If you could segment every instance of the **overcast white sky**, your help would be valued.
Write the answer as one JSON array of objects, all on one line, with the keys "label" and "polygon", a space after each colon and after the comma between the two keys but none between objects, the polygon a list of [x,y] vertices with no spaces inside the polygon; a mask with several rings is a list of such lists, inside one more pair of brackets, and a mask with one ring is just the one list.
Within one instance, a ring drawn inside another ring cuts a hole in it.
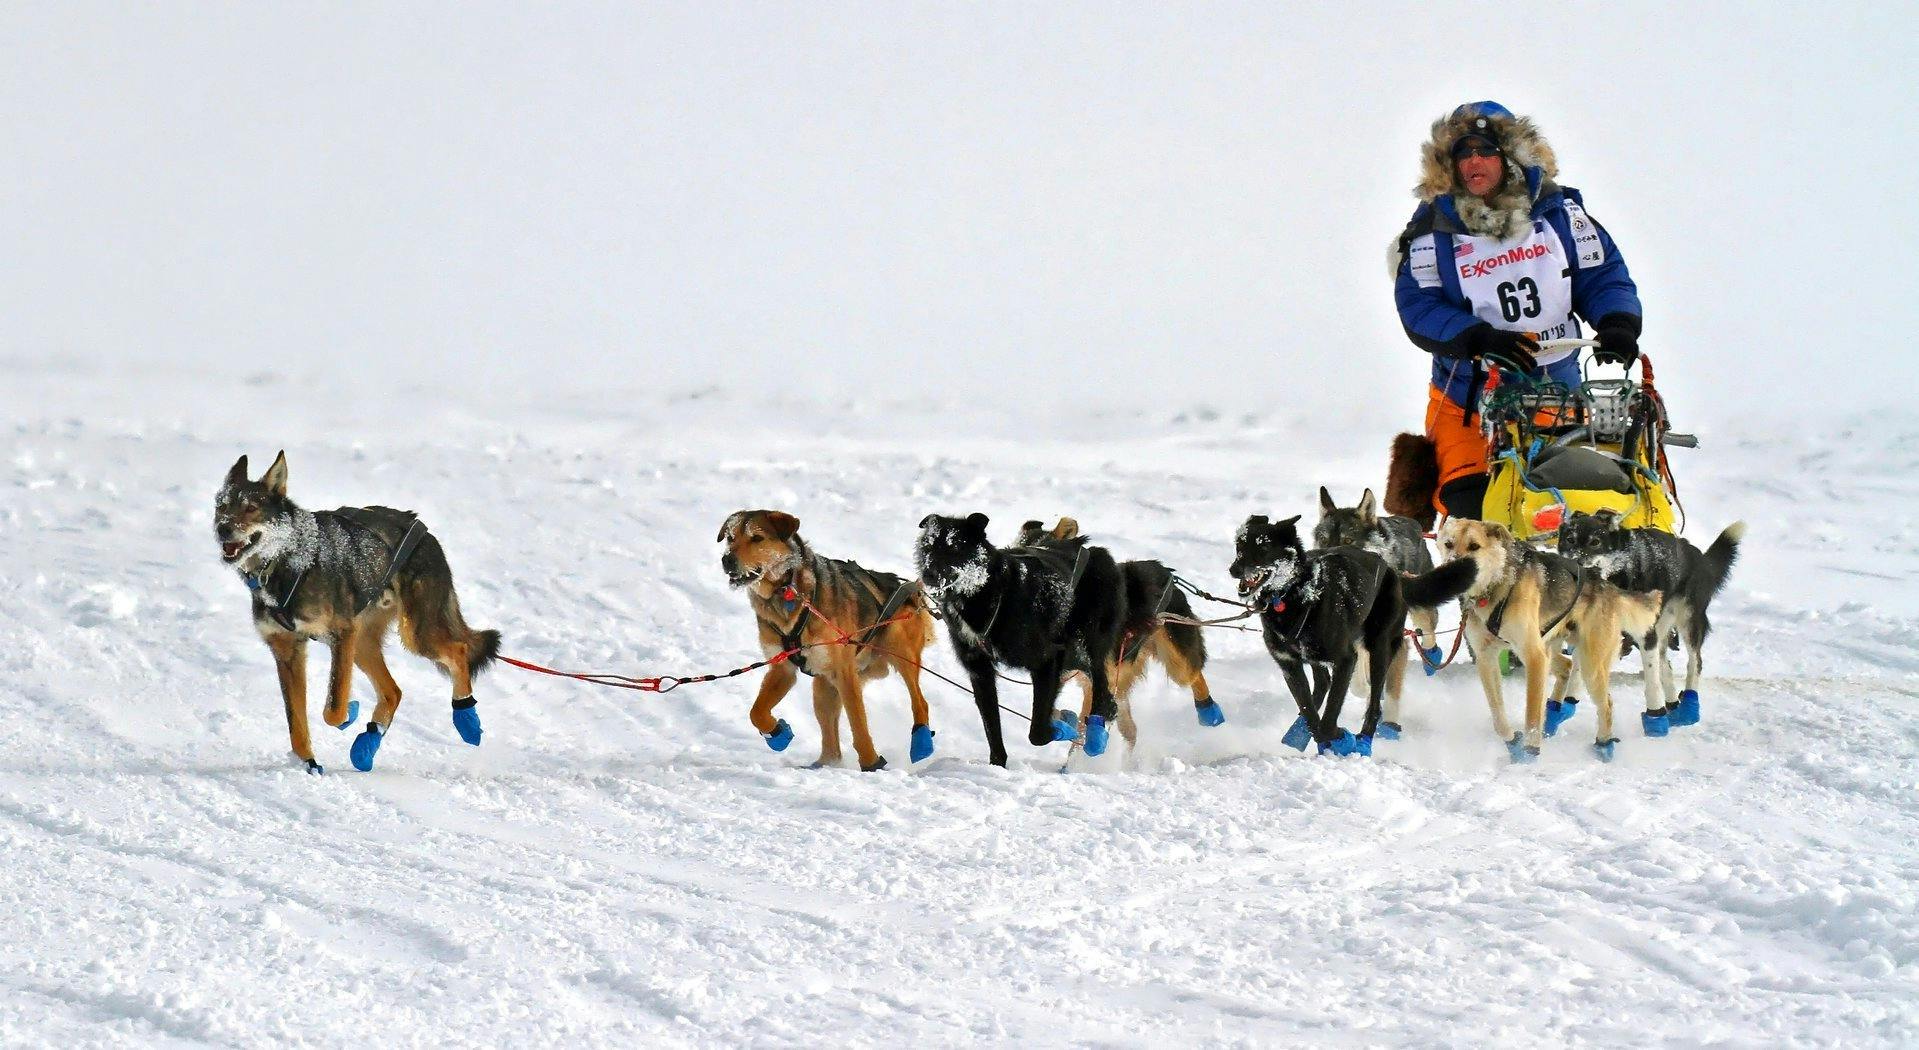
[{"label": "overcast white sky", "polygon": [[1912,342],[1917,8],[1885,6],[1534,4],[401,5],[10,4],[0,9],[0,227],[9,257],[0,269],[1,357],[189,366],[241,373],[344,367],[414,378],[453,368],[464,383],[655,383],[1004,391],[1073,384],[1072,395],[1312,407],[1372,398],[1417,426],[1425,363],[1399,332],[1383,250],[1410,213],[1418,144],[1432,119],[1464,100],[1494,98],[1537,119],[1634,268],[1648,311],[1646,340],[1677,409],[1715,416],[1785,404],[1904,401],[1919,379]]}]

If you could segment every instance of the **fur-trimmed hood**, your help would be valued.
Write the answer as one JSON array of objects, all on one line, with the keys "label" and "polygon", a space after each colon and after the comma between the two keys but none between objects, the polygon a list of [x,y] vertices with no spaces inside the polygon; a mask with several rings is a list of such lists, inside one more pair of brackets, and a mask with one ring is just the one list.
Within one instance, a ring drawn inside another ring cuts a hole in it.
[{"label": "fur-trimmed hood", "polygon": [[[1432,123],[1430,136],[1421,151],[1421,178],[1413,193],[1422,201],[1451,210],[1469,233],[1506,240],[1518,235],[1530,220],[1533,205],[1554,181],[1558,172],[1555,153],[1530,118],[1482,112],[1475,107],[1463,107]],[[1506,178],[1490,203],[1456,188],[1452,152],[1454,144],[1461,138],[1478,132],[1475,126],[1482,119],[1505,155]]]}]

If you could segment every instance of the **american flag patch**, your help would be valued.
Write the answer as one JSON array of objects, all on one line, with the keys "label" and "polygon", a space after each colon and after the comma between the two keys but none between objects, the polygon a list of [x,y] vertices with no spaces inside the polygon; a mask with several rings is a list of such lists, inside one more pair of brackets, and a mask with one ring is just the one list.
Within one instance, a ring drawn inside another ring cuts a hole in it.
[{"label": "american flag patch", "polygon": [[1472,243],[1464,243],[1458,245],[1455,249],[1455,258],[1461,258],[1473,254],[1475,247]]}]

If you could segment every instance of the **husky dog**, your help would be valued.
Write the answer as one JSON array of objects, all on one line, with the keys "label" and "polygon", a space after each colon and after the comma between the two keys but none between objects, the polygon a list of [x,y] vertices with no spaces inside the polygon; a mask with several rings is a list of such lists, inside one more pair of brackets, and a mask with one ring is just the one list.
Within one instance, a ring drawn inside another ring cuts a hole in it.
[{"label": "husky dog", "polygon": [[1007,763],[996,690],[996,664],[1024,669],[1031,674],[1033,697],[1029,742],[1035,746],[1075,737],[1073,728],[1054,726],[1054,706],[1066,673],[1081,672],[1090,678],[1093,701],[1085,726],[1085,752],[1096,757],[1106,749],[1109,724],[1119,713],[1108,671],[1127,618],[1125,589],[1118,566],[1108,551],[1084,542],[1026,547],[996,548],[987,537],[988,516],[976,512],[964,518],[928,514],[921,522],[914,555],[920,580],[939,609],[958,660],[968,674],[994,766]]},{"label": "husky dog", "polygon": [[[1250,516],[1237,532],[1232,571],[1242,597],[1252,598],[1260,612],[1264,640],[1298,706],[1299,716],[1284,738],[1288,745],[1303,750],[1308,739],[1318,742],[1320,753],[1369,755],[1376,730],[1389,739],[1399,736],[1398,709],[1404,674],[1403,643],[1408,606],[1430,608],[1459,596],[1472,585],[1476,572],[1472,565],[1453,565],[1405,579],[1375,553],[1350,545],[1307,551],[1298,537],[1297,516],[1274,522],[1264,515]],[[1340,709],[1361,658],[1367,663],[1368,707],[1357,738],[1338,726]],[[1309,687],[1304,667],[1314,668],[1314,681]]]},{"label": "husky dog", "polygon": [[[727,517],[716,539],[726,546],[720,563],[733,588],[747,588],[763,652],[768,656],[799,650],[768,667],[751,712],[751,721],[774,751],[783,751],[794,737],[789,724],[771,713],[804,672],[811,677],[814,708],[822,736],[818,767],[841,762],[839,719],[844,710],[862,771],[877,771],[887,764],[871,741],[862,684],[896,671],[905,684],[912,707],[911,761],[929,758],[934,749],[929,707],[919,685],[920,659],[934,632],[930,612],[922,596],[899,577],[819,555],[798,536],[799,520],[790,514],[767,510],[742,510]],[[850,631],[858,644],[831,644],[845,637]]]},{"label": "husky dog", "polygon": [[384,660],[382,643],[396,620],[404,647],[436,664],[452,679],[453,723],[464,741],[478,746],[482,733],[470,682],[499,654],[499,632],[472,630],[464,621],[443,547],[410,513],[377,506],[310,512],[287,497],[288,468],[283,451],[259,481],[249,480],[246,455],[233,465],[215,499],[215,529],[223,561],[238,572],[251,589],[253,624],[275,657],[293,751],[311,774],[324,772],[311,751],[306,698],[306,643],[317,638],[332,647],[332,663],[323,719],[329,725],[345,730],[357,715],[357,703],[348,704],[353,668],[357,665],[373,683],[380,701],[350,752],[355,768],[369,770],[402,698]]},{"label": "husky dog", "polygon": [[[1434,562],[1424,540],[1424,530],[1414,518],[1398,515],[1378,516],[1373,491],[1365,488],[1357,507],[1350,509],[1338,508],[1326,487],[1320,487],[1321,517],[1314,530],[1314,548],[1319,549],[1341,546],[1356,546],[1376,554],[1403,576],[1417,576],[1433,571]],[[1442,658],[1436,645],[1437,609],[1415,607],[1410,610],[1410,618],[1417,631],[1423,666],[1429,676],[1435,672]]]},{"label": "husky dog", "polygon": [[[1645,723],[1652,735],[1664,735],[1664,725],[1695,725],[1700,717],[1698,688],[1703,644],[1711,629],[1707,610],[1736,561],[1746,526],[1742,521],[1728,526],[1703,553],[1689,541],[1655,528],[1623,529],[1617,511],[1603,510],[1596,514],[1574,513],[1560,524],[1555,540],[1560,553],[1577,560],[1623,591],[1659,591],[1666,596],[1654,637],[1662,641],[1676,630],[1688,656],[1684,689],[1674,695],[1669,657],[1664,643],[1642,653],[1649,694]],[[1653,704],[1653,681],[1661,683],[1661,704]]]},{"label": "husky dog", "polygon": [[[1190,690],[1199,722],[1208,727],[1224,724],[1225,716],[1212,696],[1203,673],[1207,655],[1201,629],[1188,623],[1168,623],[1161,617],[1168,613],[1188,621],[1196,618],[1185,594],[1173,583],[1173,572],[1157,560],[1135,560],[1118,563],[1125,594],[1126,617],[1117,646],[1107,670],[1118,707],[1118,727],[1130,750],[1137,746],[1137,728],[1129,700],[1130,691],[1144,675],[1149,660],[1159,663],[1173,682]],[[1037,520],[1024,523],[1015,542],[1022,547],[1057,545],[1074,553],[1088,541],[1073,518],[1063,516],[1050,531]],[[1083,696],[1080,721],[1091,718],[1093,701],[1090,679],[1080,675]]]},{"label": "husky dog", "polygon": [[[1466,595],[1464,624],[1492,716],[1495,732],[1507,746],[1514,762],[1535,761],[1545,734],[1547,673],[1554,668],[1565,674],[1569,665],[1548,659],[1561,637],[1572,637],[1576,664],[1598,709],[1595,752],[1602,761],[1611,761],[1617,740],[1612,734],[1612,705],[1609,690],[1610,671],[1619,658],[1622,633],[1647,645],[1658,618],[1661,599],[1659,592],[1633,593],[1622,591],[1568,558],[1539,550],[1515,538],[1504,525],[1453,517],[1440,531],[1440,549],[1445,563],[1472,562],[1478,566],[1477,579]],[[1527,682],[1524,735],[1512,731],[1504,709],[1497,655],[1508,649],[1516,651],[1524,665]]]}]

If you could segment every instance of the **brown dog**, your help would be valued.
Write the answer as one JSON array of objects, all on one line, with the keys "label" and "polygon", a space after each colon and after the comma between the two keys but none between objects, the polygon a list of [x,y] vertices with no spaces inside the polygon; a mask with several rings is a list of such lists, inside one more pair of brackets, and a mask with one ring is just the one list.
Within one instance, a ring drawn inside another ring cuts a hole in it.
[{"label": "brown dog", "polygon": [[[839,714],[844,709],[862,771],[876,771],[886,765],[870,737],[862,684],[895,670],[905,682],[913,712],[912,761],[918,761],[933,753],[929,707],[919,685],[920,659],[933,634],[933,619],[919,588],[900,577],[817,555],[798,535],[800,520],[789,514],[765,509],[734,512],[724,521],[717,538],[726,547],[720,563],[733,587],[747,588],[763,651],[768,657],[802,646],[800,653],[768,667],[750,714],[752,723],[776,752],[792,742],[791,727],[772,713],[803,672],[811,676],[814,707],[822,735],[819,767],[840,762]],[[880,621],[896,617],[896,621],[872,630]]]}]

